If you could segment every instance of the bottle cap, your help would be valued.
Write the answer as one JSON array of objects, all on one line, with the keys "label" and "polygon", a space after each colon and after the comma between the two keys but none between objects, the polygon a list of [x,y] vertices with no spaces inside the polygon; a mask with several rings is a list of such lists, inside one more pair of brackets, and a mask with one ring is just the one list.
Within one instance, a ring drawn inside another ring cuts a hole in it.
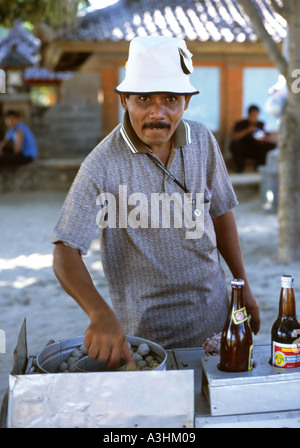
[{"label": "bottle cap", "polygon": [[243,279],[233,279],[231,282],[231,286],[240,286],[238,287],[244,286],[245,283]]},{"label": "bottle cap", "polygon": [[282,275],[281,278],[281,287],[287,288],[291,288],[293,287],[294,277],[291,275]]}]

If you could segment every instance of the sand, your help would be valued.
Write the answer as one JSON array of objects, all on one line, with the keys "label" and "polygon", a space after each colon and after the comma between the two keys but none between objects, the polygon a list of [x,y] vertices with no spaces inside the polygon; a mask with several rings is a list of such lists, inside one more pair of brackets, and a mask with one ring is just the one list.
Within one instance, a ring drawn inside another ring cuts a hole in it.
[{"label": "sand", "polygon": [[[0,232],[1,236],[0,255],[0,329],[4,330],[6,335],[6,353],[0,353],[0,404],[4,393],[8,385],[8,376],[12,366],[14,350],[21,325],[26,317],[29,355],[35,355],[41,351],[50,339],[58,340],[84,334],[90,320],[74,301],[62,290],[52,270],[52,255],[53,247],[50,242],[52,229],[65,196],[66,192],[29,192],[0,194]],[[235,212],[248,276],[253,290],[260,305],[262,323],[260,332],[254,339],[254,344],[270,344],[270,328],[277,316],[281,274],[292,273],[295,277],[295,292],[299,302],[300,294],[300,262],[281,264],[277,262],[278,226],[277,215],[265,212],[262,208],[258,195],[251,195],[241,201]],[[84,260],[100,293],[110,303],[109,296],[99,256],[99,244],[96,238]],[[228,286],[232,275],[224,265]]]}]

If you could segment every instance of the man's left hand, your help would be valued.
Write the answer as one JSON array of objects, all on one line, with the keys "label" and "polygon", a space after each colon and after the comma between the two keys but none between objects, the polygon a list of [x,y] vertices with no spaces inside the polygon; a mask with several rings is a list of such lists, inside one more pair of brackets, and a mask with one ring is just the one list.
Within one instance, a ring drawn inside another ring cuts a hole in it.
[{"label": "man's left hand", "polygon": [[244,292],[244,297],[247,314],[251,316],[250,323],[251,328],[253,332],[255,335],[259,332],[260,326],[260,314],[259,307],[258,303],[253,294],[250,288],[245,285]]}]

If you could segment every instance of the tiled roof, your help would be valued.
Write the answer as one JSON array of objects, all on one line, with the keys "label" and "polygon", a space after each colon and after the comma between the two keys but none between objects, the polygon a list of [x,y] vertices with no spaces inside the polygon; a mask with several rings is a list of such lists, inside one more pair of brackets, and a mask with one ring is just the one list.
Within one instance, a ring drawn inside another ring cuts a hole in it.
[{"label": "tiled roof", "polygon": [[5,68],[11,67],[24,69],[24,79],[27,80],[60,81],[71,78],[72,74],[68,72],[53,72],[38,65],[40,57],[40,41],[24,28],[21,22],[16,22],[13,27],[5,36],[0,39],[0,67]]},{"label": "tiled roof", "polygon": [[0,67],[3,68],[18,68],[23,69],[32,65],[32,64],[31,60],[24,55],[19,51],[18,51],[16,47],[12,47],[4,56],[1,60],[0,63]]},{"label": "tiled roof", "polygon": [[[187,40],[236,42],[257,41],[257,37],[249,19],[243,11],[236,0],[120,0],[115,4],[90,13],[83,17],[76,29],[59,37],[63,40],[106,41],[115,41],[124,40],[129,41],[137,35],[164,35],[183,38]],[[272,35],[275,41],[279,42],[286,34],[286,21],[273,10],[269,0],[254,0],[259,8],[268,32]]]},{"label": "tiled roof", "polygon": [[48,81],[60,81],[64,80],[69,79],[73,76],[73,74],[69,72],[55,72],[51,71],[46,68],[37,66],[32,66],[34,67],[29,67],[25,69],[24,74],[24,79],[27,81],[41,81],[39,80]]},{"label": "tiled roof", "polygon": [[33,65],[37,63],[39,58],[40,45],[40,41],[29,32],[25,28],[20,22],[17,22],[7,35],[0,39],[0,66],[5,67],[10,65],[23,67]]}]

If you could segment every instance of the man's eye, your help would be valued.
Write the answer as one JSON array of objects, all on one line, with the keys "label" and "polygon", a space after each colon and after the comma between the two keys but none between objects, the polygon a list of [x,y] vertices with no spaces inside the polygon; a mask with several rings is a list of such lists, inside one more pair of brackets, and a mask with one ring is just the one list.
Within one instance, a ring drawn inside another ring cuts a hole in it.
[{"label": "man's eye", "polygon": [[175,102],[176,101],[176,97],[174,96],[168,96],[167,99],[168,102]]},{"label": "man's eye", "polygon": [[148,96],[141,96],[139,97],[140,101],[144,102],[148,100]]}]

